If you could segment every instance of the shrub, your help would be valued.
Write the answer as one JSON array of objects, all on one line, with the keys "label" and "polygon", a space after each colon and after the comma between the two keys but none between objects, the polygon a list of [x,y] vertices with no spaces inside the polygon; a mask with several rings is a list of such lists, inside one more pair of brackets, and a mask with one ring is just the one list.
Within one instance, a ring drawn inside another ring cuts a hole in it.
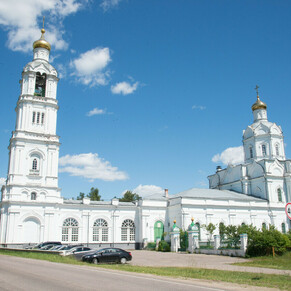
[{"label": "shrub", "polygon": [[156,243],[154,242],[149,242],[146,247],[147,250],[155,250],[156,246]]},{"label": "shrub", "polygon": [[261,231],[257,230],[252,232],[251,236],[249,236],[248,241],[247,255],[252,256],[258,256],[271,255],[273,246],[276,254],[281,255],[286,252],[287,248],[290,247],[290,241],[287,235],[283,234],[274,228],[274,226],[270,226],[270,230],[264,229]]},{"label": "shrub", "polygon": [[186,231],[182,231],[184,230],[180,229],[180,250],[182,251],[186,251],[188,247],[188,232]]},{"label": "shrub", "polygon": [[166,252],[170,252],[170,244],[167,242],[163,240],[162,239],[159,243],[158,247],[158,251]]}]

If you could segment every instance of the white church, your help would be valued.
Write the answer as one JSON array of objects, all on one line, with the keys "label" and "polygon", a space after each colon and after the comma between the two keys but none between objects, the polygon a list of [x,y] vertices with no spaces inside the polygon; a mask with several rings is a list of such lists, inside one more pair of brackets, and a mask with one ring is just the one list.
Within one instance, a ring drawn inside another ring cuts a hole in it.
[{"label": "white church", "polygon": [[0,206],[0,246],[18,247],[45,241],[60,241],[64,243],[83,243],[94,247],[117,246],[125,248],[140,248],[146,242],[154,242],[165,232],[170,233],[174,219],[178,227],[187,229],[193,216],[195,222],[199,227],[199,237],[206,240],[207,234],[201,226],[209,223],[218,224],[222,222],[227,225],[252,224],[258,228],[267,227],[271,224],[281,231],[286,232],[291,229],[290,222],[285,213],[286,202],[291,201],[291,160],[286,160],[284,149],[283,134],[280,126],[267,120],[267,106],[258,97],[252,108],[254,121],[243,133],[243,143],[245,159],[243,164],[233,166],[229,165],[226,169],[217,168],[217,172],[209,177],[209,189],[190,189],[170,196],[166,189],[164,195],[153,194],[136,202],[120,202],[115,197],[110,201],[90,201],[89,197],[82,200],[66,200],[62,197],[58,182],[59,137],[56,133],[56,126],[58,106],[57,95],[58,74],[56,70],[49,62],[50,45],[44,38],[45,29],[41,29],[41,39],[33,43],[33,60],[23,68],[21,83],[21,92],[16,109],[16,124],[9,145],[9,165],[6,183],[3,187]]}]

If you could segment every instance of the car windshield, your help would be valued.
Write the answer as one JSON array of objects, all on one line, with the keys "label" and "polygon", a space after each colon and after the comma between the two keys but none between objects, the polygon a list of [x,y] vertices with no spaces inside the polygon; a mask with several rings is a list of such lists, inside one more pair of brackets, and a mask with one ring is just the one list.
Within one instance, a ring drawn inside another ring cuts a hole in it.
[{"label": "car windshield", "polygon": [[67,246],[62,249],[63,250],[69,250],[73,248],[75,246]]}]

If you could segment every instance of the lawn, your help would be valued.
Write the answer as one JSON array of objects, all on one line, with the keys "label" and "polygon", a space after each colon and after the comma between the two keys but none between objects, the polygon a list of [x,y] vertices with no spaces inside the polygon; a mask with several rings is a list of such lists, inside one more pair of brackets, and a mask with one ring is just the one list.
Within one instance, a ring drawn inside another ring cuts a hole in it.
[{"label": "lawn", "polygon": [[274,256],[268,256],[258,257],[250,259],[250,261],[242,263],[235,263],[235,265],[245,266],[260,267],[277,269],[286,270],[291,270],[291,251],[290,251],[281,256],[277,256],[273,257]]},{"label": "lawn", "polygon": [[287,275],[275,275],[241,272],[194,268],[170,267],[153,267],[133,266],[129,264],[123,265],[118,264],[114,265],[93,265],[80,262],[71,257],[64,257],[53,254],[39,253],[23,251],[13,251],[0,249],[0,255],[2,254],[34,259],[45,260],[53,262],[71,264],[87,265],[87,266],[104,268],[123,271],[140,273],[171,277],[190,279],[199,279],[221,281],[239,284],[250,285],[264,287],[269,287],[278,288],[282,290],[291,290],[291,277]]}]

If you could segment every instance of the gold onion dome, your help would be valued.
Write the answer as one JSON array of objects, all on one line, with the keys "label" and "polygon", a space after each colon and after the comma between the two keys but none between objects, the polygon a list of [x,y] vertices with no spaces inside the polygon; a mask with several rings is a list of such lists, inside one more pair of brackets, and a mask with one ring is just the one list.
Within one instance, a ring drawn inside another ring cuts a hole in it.
[{"label": "gold onion dome", "polygon": [[263,102],[260,100],[259,95],[257,95],[257,100],[252,106],[252,111],[254,111],[258,109],[267,109],[267,105]]},{"label": "gold onion dome", "polygon": [[51,45],[46,41],[44,37],[45,30],[43,27],[41,30],[42,35],[41,33],[41,37],[40,39],[35,41],[33,44],[33,49],[38,48],[44,48],[50,51],[51,49]]}]

